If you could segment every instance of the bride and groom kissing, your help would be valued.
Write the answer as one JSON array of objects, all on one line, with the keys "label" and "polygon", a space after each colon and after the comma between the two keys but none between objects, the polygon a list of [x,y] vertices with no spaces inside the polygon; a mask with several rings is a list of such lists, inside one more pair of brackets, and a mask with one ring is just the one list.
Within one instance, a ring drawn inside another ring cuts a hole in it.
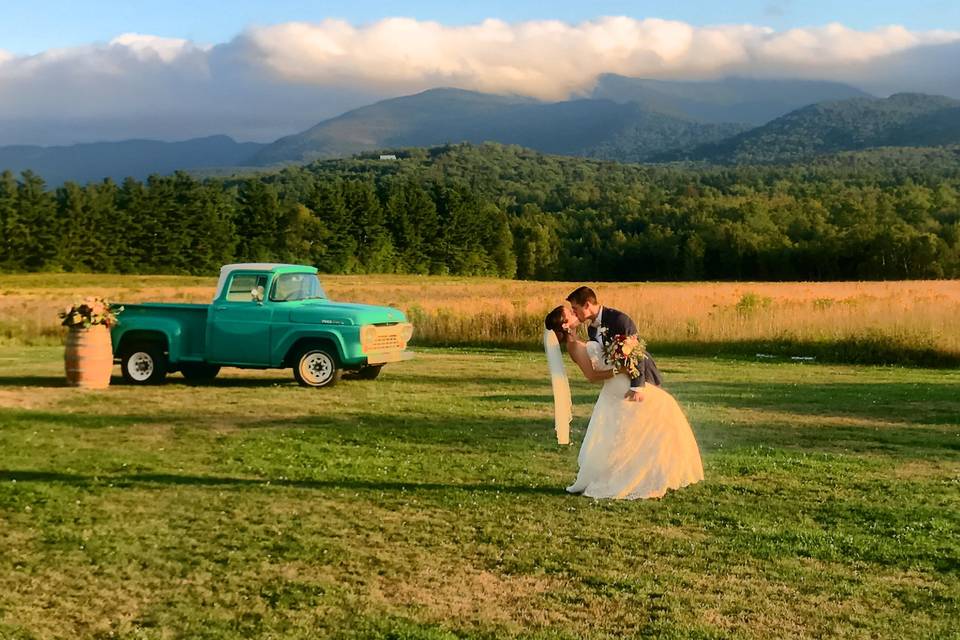
[{"label": "bride and groom kissing", "polygon": [[[559,444],[569,444],[569,425],[572,418],[572,401],[561,350],[562,346],[587,380],[603,385],[596,401],[578,457],[579,471],[575,482],[566,491],[595,498],[641,499],[662,497],[667,491],[698,482],[704,478],[698,446],[686,417],[674,398],[661,387],[662,377],[654,361],[638,341],[636,325],[625,313],[600,305],[592,288],[580,286],[567,297],[568,305],[557,306],[545,318],[544,344],[553,385],[556,429]],[[613,343],[638,344],[631,366],[618,368],[609,362]],[[578,328],[587,323],[587,341],[578,338]]]}]

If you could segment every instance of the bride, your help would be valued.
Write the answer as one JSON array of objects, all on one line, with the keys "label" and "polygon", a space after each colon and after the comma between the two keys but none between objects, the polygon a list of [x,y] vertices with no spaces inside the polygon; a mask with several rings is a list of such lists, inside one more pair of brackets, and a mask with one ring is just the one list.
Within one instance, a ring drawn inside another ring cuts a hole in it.
[{"label": "bride", "polygon": [[677,489],[702,480],[704,476],[698,446],[683,411],[671,395],[659,387],[650,384],[644,385],[642,402],[631,402],[623,399],[631,383],[626,374],[616,372],[605,360],[602,345],[594,341],[585,342],[578,340],[574,332],[580,322],[569,308],[560,305],[546,316],[544,342],[553,379],[557,412],[558,439],[564,444],[564,426],[569,429],[569,388],[563,368],[560,345],[565,345],[568,353],[589,381],[603,383],[578,456],[579,470],[576,480],[566,491],[595,498],[641,499],[662,497],[668,489]]}]

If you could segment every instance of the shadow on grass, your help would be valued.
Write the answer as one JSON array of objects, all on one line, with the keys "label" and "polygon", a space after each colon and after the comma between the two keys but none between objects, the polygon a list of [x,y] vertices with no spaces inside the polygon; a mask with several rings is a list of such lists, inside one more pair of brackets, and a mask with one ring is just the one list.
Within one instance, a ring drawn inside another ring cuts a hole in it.
[{"label": "shadow on grass", "polygon": [[[667,355],[713,357],[755,361],[757,352],[771,355],[783,361],[795,356],[816,358],[818,362],[876,365],[897,365],[940,368],[960,366],[960,353],[937,348],[929,339],[892,336],[877,332],[866,332],[862,335],[845,339],[821,341],[784,339],[766,340],[759,339],[749,340],[656,342],[650,346],[654,357]],[[535,352],[541,349],[539,340],[510,343],[483,341],[452,341],[432,340],[411,345],[422,348],[457,349],[469,353],[481,353],[500,350],[525,351]]]},{"label": "shadow on grass", "polygon": [[15,470],[0,470],[0,482],[59,484],[82,487],[93,486],[133,487],[162,485],[214,487],[235,486],[239,487],[250,486],[262,487],[267,486],[289,487],[298,489],[409,492],[432,491],[460,491],[486,493],[569,495],[561,486],[531,486],[513,485],[369,481],[345,479],[313,480],[226,477],[147,473],[96,476],[47,471]]},{"label": "shadow on grass", "polygon": [[869,382],[865,383],[837,382],[792,384],[783,383],[691,382],[682,385],[676,392],[681,404],[693,402],[736,409],[770,410],[805,415],[847,416],[877,421],[879,427],[892,422],[926,425],[960,425],[960,383]]},{"label": "shadow on grass", "polygon": [[[548,393],[542,394],[496,394],[479,396],[477,399],[484,402],[521,403],[526,403],[549,406],[552,407],[553,400],[553,396]],[[599,395],[599,387],[595,393],[572,393],[571,397],[574,405],[592,405],[596,403]]]},{"label": "shadow on grass", "polygon": [[[376,381],[355,379],[346,374],[340,385],[361,385],[382,384],[393,381],[414,384],[455,388],[462,388],[466,385],[511,385],[526,384],[526,381],[516,378],[481,375],[470,379],[455,377],[393,372],[387,371]],[[190,381],[174,373],[160,386],[185,387],[239,388],[299,387],[292,375],[285,377],[265,377],[256,373],[245,375],[241,373],[228,376],[218,377],[209,381]],[[0,376],[0,387],[61,388],[68,388],[65,378],[56,376]],[[111,380],[110,387],[137,388],[138,385],[129,384],[119,376],[114,376]],[[143,388],[156,388],[155,385]],[[316,390],[322,394],[324,390]]]},{"label": "shadow on grass", "polygon": [[66,379],[62,376],[57,377],[53,376],[0,376],[0,386],[52,388],[61,387],[67,387]]},{"label": "shadow on grass", "polygon": [[[257,442],[270,449],[276,445],[277,434],[288,432],[325,455],[345,445],[367,448],[371,457],[409,455],[411,451],[429,455],[479,456],[524,454],[552,455],[561,453],[553,437],[553,422],[546,407],[542,417],[477,416],[467,413],[436,415],[359,412],[311,415],[307,413],[283,417],[206,415],[202,412],[180,411],[145,414],[60,413],[19,410],[4,412],[5,427],[33,429],[41,427],[69,430],[100,430],[117,427],[165,425],[183,429],[182,437],[205,441],[216,436],[225,419],[238,433],[237,446]],[[755,414],[738,417],[725,412],[714,416],[705,395],[690,391],[684,394],[688,409],[694,400],[700,403],[690,414],[692,426],[703,451],[728,453],[760,447],[830,454],[878,453],[903,459],[952,459],[960,456],[960,439],[944,407],[934,408],[940,413],[921,415],[904,406],[900,415],[882,408],[835,405],[785,408],[767,403],[758,398],[728,399],[732,408],[756,407],[776,409],[772,415]],[[573,426],[573,450],[578,447],[589,417],[589,410],[578,409]],[[512,402],[524,402],[524,396],[509,396]],[[843,423],[852,416],[863,424]],[[540,396],[528,396],[539,403]]]},{"label": "shadow on grass", "polygon": [[[678,385],[668,385],[664,388],[678,399],[681,405],[696,403],[734,409],[767,410],[804,416],[840,416],[875,421],[879,427],[899,422],[926,425],[960,425],[960,383],[869,382],[865,383],[838,382],[808,383],[685,382]],[[502,393],[480,396],[478,400],[494,403],[520,403],[550,405],[553,399],[549,392],[540,394],[520,393]],[[574,392],[572,398],[576,405],[592,405],[600,394],[598,389],[592,392]]]},{"label": "shadow on grass", "polygon": [[876,365],[897,365],[942,368],[960,366],[960,353],[938,349],[931,344],[915,343],[906,338],[867,332],[861,336],[829,341],[807,341],[786,339],[704,342],[696,341],[653,344],[656,354],[742,358],[755,360],[757,352],[774,356],[782,361],[794,357],[814,357],[818,362]]}]

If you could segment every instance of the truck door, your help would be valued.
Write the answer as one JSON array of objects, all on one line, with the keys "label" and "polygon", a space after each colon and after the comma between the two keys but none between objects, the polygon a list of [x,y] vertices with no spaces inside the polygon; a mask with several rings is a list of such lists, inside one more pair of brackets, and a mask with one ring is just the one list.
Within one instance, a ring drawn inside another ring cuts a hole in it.
[{"label": "truck door", "polygon": [[214,302],[208,321],[208,361],[223,364],[256,365],[269,366],[270,345],[271,307],[263,304],[267,279],[265,274],[236,272],[232,274],[224,289],[224,294]]}]

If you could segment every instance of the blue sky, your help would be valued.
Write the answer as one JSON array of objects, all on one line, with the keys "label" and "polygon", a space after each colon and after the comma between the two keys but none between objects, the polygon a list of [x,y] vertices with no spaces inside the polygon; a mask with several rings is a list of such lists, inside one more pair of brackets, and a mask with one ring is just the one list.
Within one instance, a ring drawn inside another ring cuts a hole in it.
[{"label": "blue sky", "polygon": [[[239,140],[269,141],[378,100],[443,86],[556,101],[590,94],[602,74],[614,73],[629,77],[692,80],[733,76],[840,81],[878,96],[910,90],[960,97],[960,0],[758,0],[653,2],[616,0],[487,0],[321,1],[295,0],[6,0],[0,15],[0,144],[63,144],[133,138],[177,140],[223,132]],[[354,27],[323,21],[340,18]]]},{"label": "blue sky", "polygon": [[359,25],[392,16],[403,16],[455,25],[478,22],[491,17],[511,22],[540,19],[557,19],[575,23],[602,15],[624,15],[636,18],[654,17],[679,20],[698,26],[717,24],[744,23],[763,25],[779,30],[838,22],[855,29],[866,30],[895,23],[913,30],[960,29],[960,3],[956,0],[767,0],[734,0],[730,2],[680,0],[665,2],[611,0],[480,1],[437,0],[371,1],[245,0],[221,1],[199,0],[81,0],[38,0],[5,3],[0,30],[0,48],[18,54],[32,54],[51,48],[102,42],[128,31],[189,39],[212,44],[228,41],[249,25],[266,25],[290,21],[317,21],[334,16]]}]

